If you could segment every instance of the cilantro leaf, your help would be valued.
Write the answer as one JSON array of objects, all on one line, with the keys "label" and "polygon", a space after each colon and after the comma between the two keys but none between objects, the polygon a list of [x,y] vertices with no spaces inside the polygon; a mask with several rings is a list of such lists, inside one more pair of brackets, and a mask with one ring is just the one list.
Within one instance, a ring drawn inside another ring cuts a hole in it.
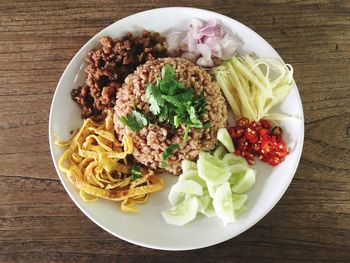
[{"label": "cilantro leaf", "polygon": [[192,102],[194,98],[194,93],[193,89],[187,89],[182,93],[181,94],[182,100],[185,102]]},{"label": "cilantro leaf", "polygon": [[168,81],[162,80],[159,83],[159,87],[162,93],[165,94],[170,95],[174,95],[178,92],[179,88],[178,83],[173,79],[171,80],[166,80]]},{"label": "cilantro leaf", "polygon": [[131,169],[131,179],[134,180],[135,180],[141,177],[141,171],[139,166],[135,165],[133,165]]},{"label": "cilantro leaf", "polygon": [[192,106],[191,106],[188,111],[190,116],[191,126],[197,128],[202,128],[203,126],[202,122],[199,120],[196,114],[195,108]]},{"label": "cilantro leaf", "polygon": [[208,122],[206,122],[205,124],[204,122],[203,129],[207,129],[211,127],[211,124]]},{"label": "cilantro leaf", "polygon": [[167,166],[167,162],[166,161],[162,161],[160,165],[160,168],[166,168]]},{"label": "cilantro leaf", "polygon": [[161,108],[161,110],[159,116],[159,121],[166,121],[168,119],[169,113],[169,107],[165,107]]},{"label": "cilantro leaf", "polygon": [[186,89],[185,85],[183,83],[179,82],[177,84],[178,89]]},{"label": "cilantro leaf", "polygon": [[155,84],[148,84],[146,91],[146,98],[150,106],[150,110],[153,116],[157,116],[158,121],[167,122],[177,128],[184,124],[186,127],[184,136],[184,140],[187,139],[190,128],[204,128],[203,124],[200,119],[200,115],[206,113],[207,110],[205,109],[206,103],[204,91],[201,92],[197,97],[193,88],[186,87],[183,83],[178,82],[175,78],[175,70],[172,65],[167,64],[162,67],[161,73],[162,79],[157,78]]},{"label": "cilantro leaf", "polygon": [[147,100],[150,104],[150,111],[151,111],[153,115],[158,115],[160,112],[160,106],[162,106],[164,105],[164,101],[161,96],[161,93],[157,85],[150,84],[147,86],[146,93],[146,98]]},{"label": "cilantro leaf", "polygon": [[187,140],[190,129],[190,126],[188,125],[187,124],[184,132],[183,140],[186,141]]},{"label": "cilantro leaf", "polygon": [[181,122],[181,117],[180,119],[179,115],[175,115],[174,118],[174,124],[175,128],[178,128],[180,126]]},{"label": "cilantro leaf", "polygon": [[175,75],[175,71],[172,65],[167,64],[163,66],[162,69],[161,74],[162,72],[162,78],[164,81],[168,81],[174,79]]},{"label": "cilantro leaf", "polygon": [[174,96],[168,95],[162,95],[162,98],[174,106],[179,108],[183,106],[182,97],[179,95],[172,95]]},{"label": "cilantro leaf", "polygon": [[164,161],[168,160],[170,156],[175,150],[179,148],[179,145],[177,144],[170,144],[165,150],[162,154],[162,156],[161,156],[163,161]]},{"label": "cilantro leaf", "polygon": [[119,119],[124,125],[128,126],[129,129],[135,132],[141,130],[144,126],[148,124],[148,120],[146,119],[144,115],[136,110],[133,110],[133,111],[125,116],[121,116]]},{"label": "cilantro leaf", "polygon": [[194,106],[196,110],[199,114],[206,113],[207,110],[205,108],[206,103],[204,93],[204,91],[202,91],[197,99],[196,100],[195,99]]}]

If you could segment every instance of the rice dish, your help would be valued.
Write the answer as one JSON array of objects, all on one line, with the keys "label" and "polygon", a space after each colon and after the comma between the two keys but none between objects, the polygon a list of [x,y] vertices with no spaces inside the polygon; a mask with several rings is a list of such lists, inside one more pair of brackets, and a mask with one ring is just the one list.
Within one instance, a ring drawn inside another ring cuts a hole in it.
[{"label": "rice dish", "polygon": [[[132,137],[134,145],[133,157],[140,163],[153,169],[159,169],[162,160],[161,155],[170,144],[178,144],[180,147],[171,156],[168,161],[168,165],[163,169],[174,174],[178,174],[182,171],[180,165],[182,160],[196,160],[200,151],[202,150],[206,151],[214,148],[217,141],[216,136],[218,129],[226,126],[227,116],[227,107],[223,96],[218,85],[204,69],[183,58],[161,58],[151,61],[149,61],[137,68],[134,73],[127,76],[123,85],[118,91],[116,103],[114,120],[116,133],[121,136],[128,135]],[[185,129],[184,124],[176,129],[168,123],[162,122],[157,122],[151,125],[147,125],[137,132],[132,131],[120,121],[120,117],[126,115],[135,109],[142,111],[145,115],[150,114],[149,104],[146,99],[146,88],[149,83],[155,83],[157,78],[161,78],[161,68],[168,63],[174,67],[176,79],[187,87],[193,88],[197,97],[203,90],[205,95],[207,113],[200,116],[201,121],[209,122],[210,128],[202,129],[191,128],[187,141],[183,140]]]}]

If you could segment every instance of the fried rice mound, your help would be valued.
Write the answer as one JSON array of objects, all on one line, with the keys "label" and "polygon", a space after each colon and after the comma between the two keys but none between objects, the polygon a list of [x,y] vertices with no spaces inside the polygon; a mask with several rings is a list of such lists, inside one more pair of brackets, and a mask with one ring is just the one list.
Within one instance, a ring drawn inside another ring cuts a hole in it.
[{"label": "fried rice mound", "polygon": [[[224,98],[218,85],[204,69],[183,58],[161,58],[151,61],[149,61],[137,68],[134,73],[127,76],[123,85],[118,91],[114,115],[115,130],[121,137],[126,134],[132,137],[134,145],[133,155],[137,162],[156,170],[159,170],[162,162],[162,154],[170,144],[178,144],[180,147],[171,154],[167,165],[164,169],[170,173],[177,174],[181,173],[181,160],[196,160],[201,150],[207,151],[214,148],[217,141],[216,136],[218,129],[226,126],[227,118],[227,107]],[[155,83],[157,78],[161,78],[161,69],[165,64],[169,64],[173,66],[175,70],[175,77],[177,81],[183,83],[186,87],[193,88],[198,97],[203,90],[205,96],[207,113],[199,116],[201,122],[210,122],[210,128],[202,129],[191,128],[187,140],[183,140],[186,125],[182,125],[177,129],[165,122],[158,122],[152,125],[148,125],[138,132],[133,132],[118,119],[122,116],[124,116],[136,109],[147,116],[151,115],[146,97],[146,88],[149,83]]]}]

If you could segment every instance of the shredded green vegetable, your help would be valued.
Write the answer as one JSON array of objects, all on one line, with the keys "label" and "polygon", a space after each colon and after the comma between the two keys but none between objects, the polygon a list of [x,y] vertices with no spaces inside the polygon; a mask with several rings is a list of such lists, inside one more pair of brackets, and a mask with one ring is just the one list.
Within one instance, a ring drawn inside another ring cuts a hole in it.
[{"label": "shredded green vegetable", "polygon": [[279,104],[287,96],[290,91],[293,78],[293,69],[289,64],[284,64],[281,60],[265,58],[257,59],[250,55],[234,57],[230,60],[217,67],[212,69],[212,71],[234,113],[236,118],[244,116],[252,120],[259,120],[268,114],[271,108]]}]

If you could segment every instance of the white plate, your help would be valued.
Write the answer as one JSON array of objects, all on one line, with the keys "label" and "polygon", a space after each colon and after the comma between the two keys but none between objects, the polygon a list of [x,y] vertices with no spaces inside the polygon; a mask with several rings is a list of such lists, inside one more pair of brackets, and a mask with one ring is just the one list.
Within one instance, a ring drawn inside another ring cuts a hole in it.
[{"label": "white plate", "polygon": [[84,214],[106,231],[122,239],[135,244],[151,248],[166,250],[185,250],[206,247],[219,243],[234,237],[251,227],[266,215],[280,199],[289,185],[294,175],[301,156],[304,134],[303,112],[299,93],[295,85],[286,99],[275,111],[282,112],[299,117],[300,121],[282,123],[286,132],[285,139],[292,150],[284,162],[275,168],[260,163],[254,166],[258,173],[256,183],[249,193],[247,203],[248,211],[238,218],[235,223],[225,226],[216,218],[209,218],[199,215],[196,220],[182,227],[170,225],[165,222],[160,213],[163,210],[170,207],[167,196],[171,186],[178,178],[171,176],[165,176],[165,190],[152,194],[148,203],[140,207],[142,212],[135,214],[126,214],[121,212],[118,204],[114,202],[103,200],[91,204],[86,204],[80,199],[77,189],[71,185],[64,174],[58,170],[58,159],[64,151],[55,146],[53,134],[57,133],[61,138],[68,138],[70,130],[78,127],[82,124],[79,107],[71,100],[70,93],[72,89],[82,85],[86,76],[84,72],[85,62],[85,57],[89,50],[97,46],[100,38],[107,35],[113,37],[121,36],[127,32],[141,31],[143,28],[163,33],[168,32],[172,29],[183,29],[190,18],[194,17],[205,20],[215,17],[218,21],[235,34],[237,34],[244,44],[242,52],[254,52],[259,56],[280,58],[276,51],[262,38],[252,30],[240,23],[228,17],[209,11],[190,8],[180,8],[176,7],[150,10],[133,15],[118,21],[104,29],[96,35],[83,46],[70,62],[59,81],[52,103],[49,122],[49,137],[52,156],[56,170],[64,187],[71,198]]}]

